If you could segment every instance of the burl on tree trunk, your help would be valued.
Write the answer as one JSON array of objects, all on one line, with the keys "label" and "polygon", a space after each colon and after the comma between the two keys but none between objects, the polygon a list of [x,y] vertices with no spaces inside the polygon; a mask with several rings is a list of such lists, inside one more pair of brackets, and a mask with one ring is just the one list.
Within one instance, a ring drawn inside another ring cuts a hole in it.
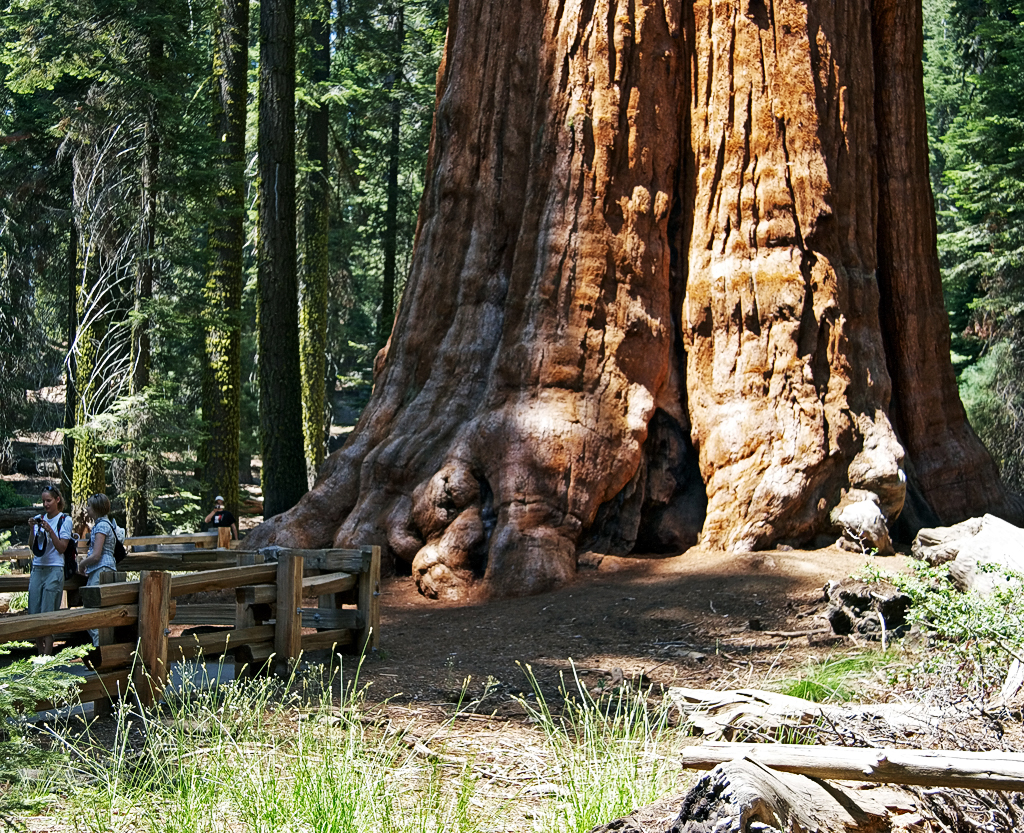
[{"label": "burl on tree trunk", "polygon": [[327,461],[313,490],[296,507],[250,533],[249,546],[386,543],[394,557],[410,562],[421,591],[432,596],[463,596],[475,587],[504,596],[539,591],[573,575],[577,552],[679,551],[697,542],[743,550],[810,541],[830,528],[829,513],[851,488],[872,492],[890,521],[900,514],[911,479],[914,518],[952,522],[982,511],[1010,511],[992,461],[966,423],[950,366],[928,184],[920,58],[921,12],[912,0],[651,0],[497,3],[486,0],[452,0],[446,53],[438,79],[437,110],[412,269],[370,403],[346,446]]}]

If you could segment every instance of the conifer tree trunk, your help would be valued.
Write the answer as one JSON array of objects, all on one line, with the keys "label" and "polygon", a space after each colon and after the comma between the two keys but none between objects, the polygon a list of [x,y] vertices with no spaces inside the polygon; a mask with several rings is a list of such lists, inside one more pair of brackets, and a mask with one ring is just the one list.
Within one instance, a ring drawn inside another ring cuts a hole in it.
[{"label": "conifer tree trunk", "polygon": [[[946,523],[984,506],[1008,514],[1011,508],[987,465],[968,470],[961,461],[989,459],[962,422],[959,400],[935,378],[916,378],[933,409],[931,452],[896,433],[916,434],[904,411],[920,406],[894,352],[943,343],[947,325],[936,309],[934,232],[916,225],[913,255],[900,260],[886,222],[894,213],[923,212],[928,177],[919,163],[886,193],[879,183],[907,152],[920,161],[924,103],[916,92],[900,138],[880,88],[919,90],[919,66],[883,51],[887,36],[920,42],[920,19],[907,21],[913,35],[875,31],[889,1],[829,0],[622,0],[512,4],[452,1],[427,176],[410,276],[369,405],[345,447],[327,460],[316,486],[298,506],[249,534],[249,546],[386,543],[392,556],[409,561],[422,593],[460,598],[477,591],[507,595],[539,591],[573,575],[578,551],[681,550],[693,542],[743,550],[807,543],[835,532],[829,514],[845,496],[871,497],[892,523],[905,503],[908,464],[961,478],[953,489],[940,476],[920,486],[921,500]],[[925,313],[906,325],[904,302],[918,293],[928,302]],[[950,356],[937,349],[928,359],[933,373],[947,374]]]},{"label": "conifer tree trunk", "polygon": [[303,453],[301,375],[299,355],[296,244],[295,149],[295,0],[263,0],[260,15],[259,165],[258,294],[258,377],[264,513],[268,518],[291,508],[307,490],[305,458]]},{"label": "conifer tree trunk", "polygon": [[894,384],[889,414],[908,455],[908,504],[900,521],[909,535],[918,527],[952,522],[989,511],[1011,518],[1018,513],[1003,489],[995,462],[976,437],[959,400],[955,376],[950,361],[950,339],[936,248],[936,224],[928,171],[927,129],[923,82],[923,24],[921,3],[875,0],[873,6],[879,174],[878,236],[882,331],[888,370]]},{"label": "conifer tree trunk", "polygon": [[240,446],[241,332],[241,304],[243,281],[245,135],[246,131],[249,0],[222,0],[214,49],[214,115],[212,121],[216,146],[219,187],[210,238],[205,296],[210,324],[207,334],[203,387],[203,416],[207,436],[201,452],[201,465],[206,491],[204,506],[217,494],[223,495],[231,512],[238,514],[238,481]]},{"label": "conifer tree trunk", "polygon": [[387,190],[383,244],[384,259],[381,303],[377,326],[377,348],[382,349],[390,336],[394,320],[396,281],[396,265],[398,234],[398,209],[401,120],[402,113],[400,81],[403,75],[404,7],[398,2],[393,15],[393,28],[394,32],[390,112],[390,133],[387,152],[388,158]]},{"label": "conifer tree trunk", "polygon": [[73,492],[73,484],[75,441],[70,431],[75,427],[77,400],[76,354],[74,348],[77,335],[77,289],[79,277],[78,270],[78,230],[73,216],[69,222],[66,273],[66,302],[67,316],[66,337],[67,351],[64,368],[65,390],[65,401],[63,425],[64,431],[62,443],[61,478],[62,491],[70,505]]},{"label": "conifer tree trunk", "polygon": [[[132,396],[141,397],[150,384],[150,337],[148,316],[148,304],[152,298],[155,263],[157,196],[157,179],[160,151],[156,99],[151,97],[146,120],[141,174],[140,253],[134,293],[134,316],[131,337],[131,367],[129,381],[129,391]],[[148,464],[140,452],[138,442],[146,430],[145,422],[137,419],[131,429],[135,437],[126,466],[125,504],[126,508],[126,529],[130,535],[146,535],[148,531]],[[150,37],[149,78],[152,84],[159,80],[164,47],[159,38]]]},{"label": "conifer tree trunk", "polygon": [[[325,424],[326,346],[329,272],[328,247],[330,196],[328,173],[329,106],[325,101],[308,110],[306,126],[307,155],[310,168],[305,201],[303,242],[304,246],[303,266],[299,290],[299,327],[302,382],[303,431],[308,485],[312,485],[324,459],[326,447]],[[330,0],[326,1],[318,16],[311,20],[315,67],[313,80],[319,86],[326,82],[330,71]]]},{"label": "conifer tree trunk", "polygon": [[104,332],[110,320],[109,316],[88,316],[86,306],[89,300],[88,279],[100,271],[94,262],[99,258],[94,254],[78,286],[77,315],[80,322],[89,321],[85,326],[79,326],[76,342],[76,401],[75,424],[82,429],[74,444],[75,454],[72,485],[72,503],[77,508],[83,507],[91,494],[106,491],[106,465],[101,455],[105,450],[100,433],[94,428],[88,426],[96,402],[101,398],[104,385],[103,370],[99,352]]}]

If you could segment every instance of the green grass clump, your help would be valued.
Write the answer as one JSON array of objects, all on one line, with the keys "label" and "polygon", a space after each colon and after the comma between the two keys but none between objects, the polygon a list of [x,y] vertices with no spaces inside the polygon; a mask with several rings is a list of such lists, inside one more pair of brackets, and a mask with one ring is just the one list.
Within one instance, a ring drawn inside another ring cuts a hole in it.
[{"label": "green grass clump", "polygon": [[139,712],[130,693],[117,714],[114,736],[94,734],[100,725],[55,727],[51,739],[63,754],[50,763],[46,781],[18,795],[29,804],[49,802],[47,810],[80,832],[141,831],[180,833],[303,831],[319,833],[477,833],[498,829],[518,829],[527,806],[532,830],[554,833],[580,833],[653,800],[676,781],[679,732],[668,725],[668,706],[649,705],[646,696],[623,689],[593,699],[583,687],[556,713],[545,701],[531,675],[535,696],[524,700],[533,726],[519,726],[531,750],[513,750],[515,778],[488,782],[493,767],[509,772],[509,764],[478,763],[453,729],[458,713],[416,742],[391,721],[401,710],[367,704],[354,683],[342,689],[338,674],[319,671],[285,681],[262,677],[188,690],[170,699],[160,710]]},{"label": "green grass clump", "polygon": [[877,672],[881,669],[889,669],[897,659],[893,651],[870,651],[851,655],[833,656],[808,661],[798,677],[780,680],[773,687],[781,693],[815,702],[847,703],[857,699],[864,687],[872,680],[877,681]]},{"label": "green grass clump", "polygon": [[596,697],[589,693],[574,671],[572,691],[562,691],[567,694],[561,714],[553,714],[528,666],[526,672],[533,689],[535,702],[521,700],[531,718],[542,729],[550,755],[552,780],[557,800],[549,805],[539,829],[571,833],[585,833],[595,826],[624,815],[659,798],[676,782],[680,771],[677,760],[679,734],[669,728],[667,703],[650,704],[648,692],[621,686]]}]

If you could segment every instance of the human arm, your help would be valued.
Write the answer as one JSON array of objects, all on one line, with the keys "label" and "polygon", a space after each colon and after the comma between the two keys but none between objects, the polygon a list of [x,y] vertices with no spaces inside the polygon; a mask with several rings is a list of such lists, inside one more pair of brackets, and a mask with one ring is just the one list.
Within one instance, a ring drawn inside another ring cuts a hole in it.
[{"label": "human arm", "polygon": [[205,518],[205,523],[210,523],[218,510],[215,507]]},{"label": "human arm", "polygon": [[232,523],[231,528],[233,537],[236,541],[239,537],[238,529],[236,523]]},{"label": "human arm", "polygon": [[92,551],[90,555],[82,561],[79,567],[79,572],[84,574],[87,569],[92,566],[99,563],[102,557],[104,545],[106,538],[106,533],[97,533],[94,531],[92,538]]},{"label": "human arm", "polygon": [[64,538],[60,536],[60,523],[56,531],[45,517],[39,518],[39,523],[43,528],[57,552],[63,555],[70,541],[70,533],[68,538]]}]

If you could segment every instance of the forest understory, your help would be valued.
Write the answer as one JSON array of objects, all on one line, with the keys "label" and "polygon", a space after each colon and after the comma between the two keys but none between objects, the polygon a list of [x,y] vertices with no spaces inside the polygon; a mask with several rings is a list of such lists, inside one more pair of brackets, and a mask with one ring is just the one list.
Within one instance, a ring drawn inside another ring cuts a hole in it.
[{"label": "forest understory", "polygon": [[[810,551],[774,551],[740,554],[694,549],[672,558],[592,558],[568,586],[533,597],[471,605],[424,599],[411,577],[392,577],[383,582],[380,648],[361,662],[346,656],[329,713],[343,715],[351,708],[366,729],[392,737],[407,758],[395,773],[419,765],[447,782],[445,795],[471,788],[465,819],[457,829],[491,831],[575,829],[551,822],[552,803],[565,800],[563,778],[585,776],[567,772],[539,713],[566,714],[566,698],[612,705],[636,696],[654,712],[671,688],[792,690],[795,683],[827,677],[828,668],[843,665],[858,671],[833,676],[856,702],[934,704],[943,693],[919,688],[913,677],[897,678],[911,654],[891,645],[884,656],[878,644],[826,634],[824,584],[873,567],[889,572],[907,570],[910,560],[905,554],[885,559],[829,548]],[[84,799],[73,795],[53,797],[19,818],[31,832],[129,829],[140,822],[127,807],[119,817],[68,822],[68,807]],[[671,743],[659,753],[668,761],[651,815],[675,816],[679,798],[698,775],[679,769],[677,749],[702,739],[680,728],[681,715],[668,715]],[[976,715],[949,729],[984,745],[1020,749],[1020,720],[980,721]],[[291,737],[305,726],[338,720],[286,702],[266,710],[273,737]],[[105,744],[114,756],[123,739],[115,716],[96,721],[87,732],[88,741]],[[313,656],[302,667],[299,684],[315,687],[323,657]],[[222,807],[212,829],[250,829]],[[173,704],[157,716],[164,726],[176,726],[183,718]],[[267,751],[269,766],[291,768],[287,756]],[[132,755],[145,756],[146,739],[138,736]],[[917,737],[910,744],[939,744],[950,739]],[[213,742],[204,735],[200,745],[208,749]]]}]

